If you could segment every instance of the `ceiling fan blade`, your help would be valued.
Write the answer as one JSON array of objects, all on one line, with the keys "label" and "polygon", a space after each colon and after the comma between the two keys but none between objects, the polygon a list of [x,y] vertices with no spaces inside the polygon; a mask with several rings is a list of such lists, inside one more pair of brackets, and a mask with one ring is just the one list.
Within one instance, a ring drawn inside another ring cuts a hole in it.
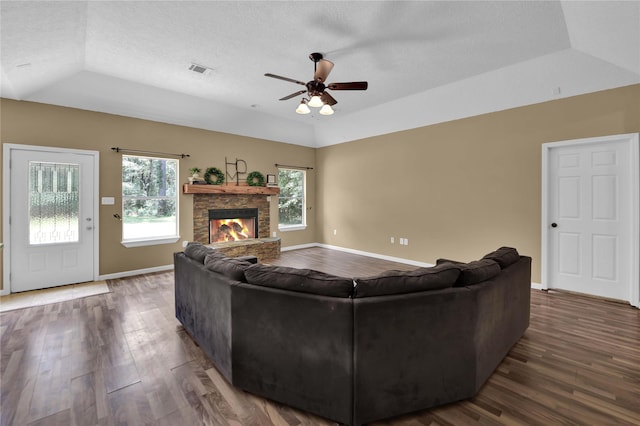
[{"label": "ceiling fan blade", "polygon": [[280,101],[287,100],[305,93],[308,91],[306,90],[302,90],[297,92],[296,92],[284,97],[279,99]]},{"label": "ceiling fan blade", "polygon": [[326,81],[326,79],[334,66],[332,62],[325,59],[320,59],[316,64],[316,69],[314,75],[314,80],[322,82]]},{"label": "ceiling fan blade", "polygon": [[337,104],[337,100],[334,99],[330,94],[325,91],[326,92],[323,92],[321,96],[321,101],[322,99],[323,103],[327,104],[331,106]]},{"label": "ceiling fan blade", "polygon": [[265,76],[282,80],[290,82],[295,83],[302,85],[306,85],[306,83],[293,79],[276,75],[275,74],[267,73],[266,72]]},{"label": "ceiling fan blade", "polygon": [[368,86],[368,82],[364,81],[359,82],[352,82],[332,83],[328,84],[326,88],[333,90],[367,90]]}]

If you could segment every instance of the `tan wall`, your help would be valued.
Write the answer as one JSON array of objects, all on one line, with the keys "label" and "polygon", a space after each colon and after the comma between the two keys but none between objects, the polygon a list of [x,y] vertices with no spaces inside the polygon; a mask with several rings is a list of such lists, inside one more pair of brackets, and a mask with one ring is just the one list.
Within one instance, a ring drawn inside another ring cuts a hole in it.
[{"label": "tan wall", "polygon": [[[100,196],[114,196],[117,203],[113,206],[100,206],[100,259],[99,274],[103,275],[168,265],[172,263],[172,253],[181,250],[181,243],[133,248],[126,248],[121,245],[121,224],[113,216],[114,212],[121,214],[121,154],[114,153],[110,148],[116,146],[133,149],[162,152],[191,154],[191,158],[180,160],[180,182],[187,182],[189,168],[195,166],[205,169],[214,166],[224,171],[225,155],[231,162],[238,158],[245,160],[249,172],[256,170],[266,175],[278,173],[274,163],[315,167],[315,149],[270,141],[112,115],[34,103],[2,99],[0,104],[1,120],[0,142],[4,143],[21,144],[95,150],[100,152]],[[308,228],[304,231],[278,233],[284,246],[316,242],[314,215],[310,214]],[[180,233],[183,241],[192,239],[192,196],[182,194],[180,198]],[[315,174],[312,170],[308,175],[309,183],[309,205],[315,212]],[[277,219],[277,203],[274,198],[271,204],[271,216]],[[272,225],[272,232],[277,230],[277,220]]]},{"label": "tan wall", "polygon": [[[640,84],[628,87],[534,105],[366,139],[319,149],[315,149],[227,134],[73,109],[1,99],[1,142],[95,150],[100,151],[100,196],[116,196],[116,206],[100,206],[100,275],[170,265],[172,252],[181,250],[180,244],[125,249],[120,243],[121,229],[113,214],[121,212],[120,181],[120,157],[109,149],[114,146],[145,150],[190,153],[192,158],[179,161],[181,181],[186,182],[189,166],[224,168],[224,158],[247,160],[249,171],[258,170],[264,174],[276,172],[274,163],[315,167],[308,174],[308,227],[306,231],[279,233],[283,247],[316,242],[418,261],[433,262],[439,257],[472,260],[501,245],[509,245],[534,258],[533,281],[540,281],[541,144],[546,142],[640,131]],[[180,195],[180,225],[183,241],[192,238],[192,199],[190,195]],[[409,238],[409,246],[398,245],[399,237]],[[272,217],[277,217],[277,205],[272,203]],[[388,243],[392,235],[397,243]]]},{"label": "tan wall", "polygon": [[[439,257],[473,260],[502,245],[514,246],[522,253],[534,257],[532,281],[540,283],[541,223],[541,144],[548,142],[640,131],[640,84],[627,87],[488,114],[323,148],[317,151],[318,183],[318,239],[323,243],[390,256],[432,263]],[[398,245],[399,237],[409,238],[409,246]],[[392,235],[397,243],[390,245]]]}]

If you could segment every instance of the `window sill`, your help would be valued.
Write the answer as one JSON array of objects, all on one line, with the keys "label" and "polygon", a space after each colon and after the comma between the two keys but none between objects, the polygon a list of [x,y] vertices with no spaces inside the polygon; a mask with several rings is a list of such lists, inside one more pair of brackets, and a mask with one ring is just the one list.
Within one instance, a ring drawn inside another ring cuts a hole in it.
[{"label": "window sill", "polygon": [[180,238],[180,236],[174,236],[170,237],[166,237],[150,239],[130,240],[120,242],[124,247],[128,248],[146,246],[166,244],[171,244],[177,242]]},{"label": "window sill", "polygon": [[279,231],[284,232],[293,231],[297,231],[304,230],[308,227],[305,225],[290,225],[286,226],[280,226],[278,227]]}]

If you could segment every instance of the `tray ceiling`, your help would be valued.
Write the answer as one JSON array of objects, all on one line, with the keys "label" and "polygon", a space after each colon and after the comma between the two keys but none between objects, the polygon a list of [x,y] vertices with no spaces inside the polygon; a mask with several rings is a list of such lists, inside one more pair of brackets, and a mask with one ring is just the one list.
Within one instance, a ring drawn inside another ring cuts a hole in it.
[{"label": "tray ceiling", "polygon": [[[636,1],[495,1],[378,1],[317,2],[313,1],[143,1],[57,1],[53,2],[5,1],[1,2],[1,97],[105,112],[295,144],[318,147],[559,98],[640,83],[640,2]],[[334,116],[300,115],[293,113],[302,96],[284,102],[278,99],[302,88],[292,83],[263,77],[268,72],[308,82],[313,76],[313,64],[307,57],[312,52],[320,52],[336,64],[327,81],[369,81],[368,91],[331,91],[337,102]],[[212,69],[201,75],[188,69],[194,63]]]}]

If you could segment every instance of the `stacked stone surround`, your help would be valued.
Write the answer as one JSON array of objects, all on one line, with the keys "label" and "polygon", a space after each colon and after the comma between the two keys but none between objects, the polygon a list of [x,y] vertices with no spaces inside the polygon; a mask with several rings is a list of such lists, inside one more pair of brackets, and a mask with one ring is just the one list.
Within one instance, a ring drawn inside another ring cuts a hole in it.
[{"label": "stacked stone surround", "polygon": [[249,241],[226,243],[219,243],[211,244],[211,246],[228,257],[237,257],[250,255],[252,256],[256,256],[260,262],[278,258],[281,250],[281,243],[280,238],[266,238]]},{"label": "stacked stone surround", "polygon": [[193,194],[193,235],[194,241],[209,245],[209,209],[225,209],[258,208],[258,239],[253,242],[231,243],[218,243],[214,246],[222,252],[231,257],[250,255],[256,256],[260,260],[278,258],[280,253],[280,238],[269,238],[270,230],[270,204],[266,195],[260,194]]}]

